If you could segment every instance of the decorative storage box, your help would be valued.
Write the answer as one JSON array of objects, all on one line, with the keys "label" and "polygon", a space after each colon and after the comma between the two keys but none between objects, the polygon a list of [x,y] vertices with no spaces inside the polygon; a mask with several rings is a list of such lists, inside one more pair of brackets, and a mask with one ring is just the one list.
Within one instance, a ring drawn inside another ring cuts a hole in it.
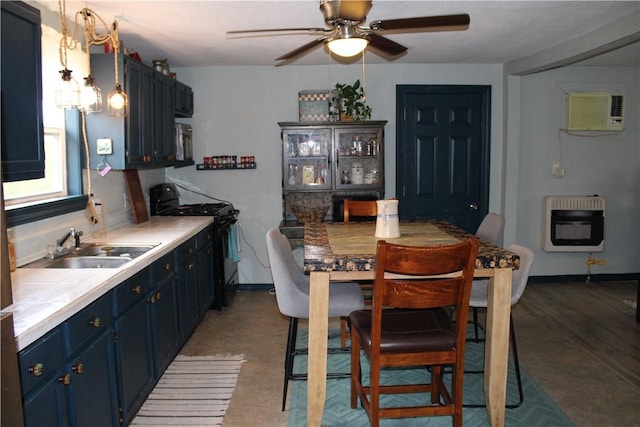
[{"label": "decorative storage box", "polygon": [[326,90],[305,90],[299,92],[299,122],[325,121],[330,121],[330,91]]}]

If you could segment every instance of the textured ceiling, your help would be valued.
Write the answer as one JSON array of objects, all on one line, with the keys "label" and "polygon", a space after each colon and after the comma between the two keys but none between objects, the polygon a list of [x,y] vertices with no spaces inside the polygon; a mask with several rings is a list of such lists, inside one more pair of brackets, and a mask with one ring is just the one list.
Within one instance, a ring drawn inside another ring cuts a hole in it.
[{"label": "textured ceiling", "polygon": [[[118,19],[123,44],[131,52],[138,52],[145,62],[167,58],[171,67],[187,67],[221,65],[276,65],[275,58],[313,40],[315,36],[304,34],[245,37],[225,35],[226,31],[261,28],[324,27],[319,0],[278,1],[221,1],[66,1],[66,16],[71,19],[84,7],[91,8],[108,23]],[[383,19],[465,13],[472,17],[469,30],[461,32],[434,32],[388,35],[391,39],[408,47],[408,54],[392,59],[392,63],[504,63],[531,55],[586,34],[632,13],[639,14],[640,2],[634,1],[397,1],[374,0],[366,22]],[[637,42],[635,46],[589,61],[594,65],[630,66],[639,64],[640,48]],[[296,61],[292,65],[329,64],[329,55],[323,46]],[[367,51],[366,63],[386,63],[390,61]],[[59,1],[38,1],[58,13]]]}]

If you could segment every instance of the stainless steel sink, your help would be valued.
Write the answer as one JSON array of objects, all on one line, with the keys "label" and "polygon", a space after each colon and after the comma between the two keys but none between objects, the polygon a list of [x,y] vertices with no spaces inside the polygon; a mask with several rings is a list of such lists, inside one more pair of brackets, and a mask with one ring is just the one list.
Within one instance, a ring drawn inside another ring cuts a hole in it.
[{"label": "stainless steel sink", "polygon": [[118,268],[132,260],[132,257],[118,256],[69,256],[67,257],[58,259],[45,266],[45,268],[69,268],[73,269],[84,268]]},{"label": "stainless steel sink", "polygon": [[54,259],[48,258],[44,258],[33,262],[25,266],[29,268],[68,268],[72,269],[83,268],[118,268],[159,245],[159,243],[91,243],[82,245],[82,246]]},{"label": "stainless steel sink", "polygon": [[82,248],[74,253],[75,255],[80,256],[120,257],[121,256],[134,258],[141,255],[154,248],[158,244],[122,244],[100,243],[95,243]]}]

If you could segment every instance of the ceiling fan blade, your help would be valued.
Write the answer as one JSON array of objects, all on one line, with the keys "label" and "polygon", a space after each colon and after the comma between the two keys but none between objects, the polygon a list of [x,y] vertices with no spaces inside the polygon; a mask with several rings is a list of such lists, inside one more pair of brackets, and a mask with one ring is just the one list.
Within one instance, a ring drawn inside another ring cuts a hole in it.
[{"label": "ceiling fan blade", "polygon": [[369,46],[373,48],[377,49],[385,53],[393,56],[398,55],[407,51],[407,47],[406,47],[387,38],[374,33],[369,33],[367,37],[369,41]]},{"label": "ceiling fan blade", "polygon": [[305,27],[297,28],[293,27],[291,28],[265,29],[238,30],[227,31],[226,34],[242,34],[253,33],[276,32],[308,32],[313,34],[326,33],[333,31],[325,28],[313,27]]},{"label": "ceiling fan blade", "polygon": [[393,31],[400,32],[423,31],[463,31],[469,28],[470,18],[468,14],[460,14],[458,15],[449,15],[398,19],[382,20],[371,22],[369,26],[371,30],[389,32]]},{"label": "ceiling fan blade", "polygon": [[359,22],[365,19],[367,14],[371,8],[372,4],[372,0],[343,0],[339,2],[339,17],[346,20],[354,21]]},{"label": "ceiling fan blade", "polygon": [[321,37],[314,40],[279,57],[275,59],[278,61],[284,61],[278,65],[283,65],[307,53],[321,45],[326,41],[327,37]]}]

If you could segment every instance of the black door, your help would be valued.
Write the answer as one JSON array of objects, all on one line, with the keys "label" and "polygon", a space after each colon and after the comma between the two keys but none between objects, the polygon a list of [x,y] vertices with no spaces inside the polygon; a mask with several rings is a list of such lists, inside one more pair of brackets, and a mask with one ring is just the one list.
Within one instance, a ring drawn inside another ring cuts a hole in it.
[{"label": "black door", "polygon": [[473,233],[488,210],[490,94],[490,86],[440,85],[397,85],[397,162],[396,193],[399,199],[399,211],[401,219],[443,219]]}]

